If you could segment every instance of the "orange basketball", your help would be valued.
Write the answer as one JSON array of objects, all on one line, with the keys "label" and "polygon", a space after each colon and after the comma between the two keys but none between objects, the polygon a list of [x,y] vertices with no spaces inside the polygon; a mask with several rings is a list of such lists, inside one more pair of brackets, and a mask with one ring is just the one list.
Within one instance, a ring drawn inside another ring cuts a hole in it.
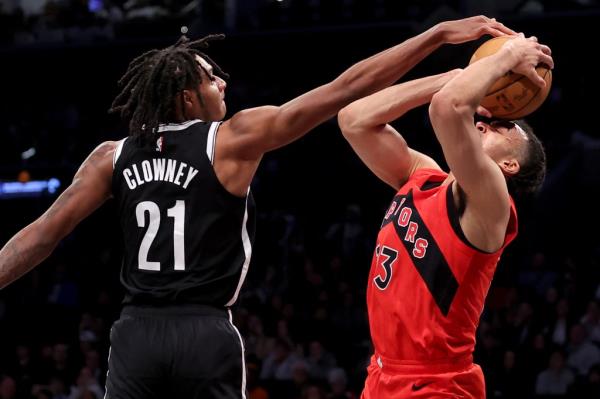
[{"label": "orange basketball", "polygon": [[[546,65],[539,65],[536,69],[537,73],[546,81],[546,85],[543,89],[536,85],[529,79],[523,75],[515,73],[510,71],[505,75],[496,81],[490,88],[481,103],[482,106],[489,110],[494,117],[505,119],[518,119],[530,114],[540,107],[547,97],[551,87],[552,81],[552,72]],[[497,52],[507,40],[512,38],[505,36],[493,38],[483,43],[475,52],[471,58],[469,64]]]}]

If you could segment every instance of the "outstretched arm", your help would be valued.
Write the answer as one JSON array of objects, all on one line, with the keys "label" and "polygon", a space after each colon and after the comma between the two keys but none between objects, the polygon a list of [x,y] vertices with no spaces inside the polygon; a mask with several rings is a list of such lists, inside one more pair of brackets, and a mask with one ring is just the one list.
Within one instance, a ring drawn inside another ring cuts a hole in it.
[{"label": "outstretched arm", "polygon": [[[496,162],[484,152],[480,135],[474,124],[474,114],[487,91],[496,80],[511,70],[525,75],[538,85],[544,85],[544,80],[538,77],[534,67],[543,62],[553,68],[549,47],[538,44],[535,38],[526,39],[522,35],[506,42],[501,50],[470,65],[434,95],[429,110],[431,121],[436,135],[442,147],[445,158],[461,190],[466,194],[466,208],[475,231],[480,248],[492,251],[498,249],[502,243],[510,215],[509,195],[504,174]],[[468,239],[469,234],[465,231]]]},{"label": "outstretched arm", "polygon": [[361,159],[374,174],[396,190],[400,188],[415,170],[424,167],[439,168],[436,162],[428,156],[409,148],[405,140],[389,123],[397,119],[410,110],[429,102],[434,94],[460,71],[455,70],[444,73],[415,80],[389,87],[381,91],[356,101],[341,110],[338,116],[338,121],[343,134],[354,150]]},{"label": "outstretched arm", "polygon": [[17,233],[0,251],[0,290],[32,269],[50,255],[61,239],[71,232],[77,224],[95,210],[107,199],[111,196],[112,166],[112,158],[115,147],[115,142],[105,142],[95,149],[83,163],[76,174],[70,186],[62,193],[48,210],[35,221]]},{"label": "outstretched arm", "polygon": [[233,153],[235,157],[248,160],[257,160],[266,152],[282,146],[298,138],[319,124],[332,117],[344,106],[357,99],[378,91],[394,83],[424,58],[445,43],[460,43],[476,39],[485,34],[496,36],[515,33],[498,22],[483,16],[478,16],[461,20],[443,22],[420,34],[396,46],[381,52],[354,65],[330,83],[323,85],[280,106],[266,106],[243,111],[235,115],[221,127],[219,135],[228,135],[225,151]]}]

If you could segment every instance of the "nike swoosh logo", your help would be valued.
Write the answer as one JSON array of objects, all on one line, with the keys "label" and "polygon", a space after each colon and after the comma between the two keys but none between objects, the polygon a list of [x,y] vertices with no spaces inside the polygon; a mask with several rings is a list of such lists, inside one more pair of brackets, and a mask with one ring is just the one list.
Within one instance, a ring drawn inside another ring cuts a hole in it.
[{"label": "nike swoosh logo", "polygon": [[412,391],[416,391],[420,390],[426,386],[432,383],[433,382],[427,382],[419,385],[415,383],[412,386]]}]

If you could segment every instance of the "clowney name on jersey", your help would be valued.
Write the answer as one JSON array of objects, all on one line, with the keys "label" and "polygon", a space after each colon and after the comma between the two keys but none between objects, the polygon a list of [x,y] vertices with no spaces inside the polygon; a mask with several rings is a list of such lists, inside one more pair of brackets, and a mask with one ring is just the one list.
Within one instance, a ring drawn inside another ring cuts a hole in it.
[{"label": "clowney name on jersey", "polygon": [[186,188],[198,173],[198,170],[183,162],[171,159],[159,158],[141,161],[141,165],[135,164],[125,168],[122,173],[129,188],[133,190],[146,183],[160,181],[173,183]]}]

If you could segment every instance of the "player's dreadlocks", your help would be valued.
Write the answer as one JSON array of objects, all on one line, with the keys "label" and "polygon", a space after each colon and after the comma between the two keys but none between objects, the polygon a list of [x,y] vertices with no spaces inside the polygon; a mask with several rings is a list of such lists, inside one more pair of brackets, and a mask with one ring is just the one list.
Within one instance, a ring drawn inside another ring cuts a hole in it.
[{"label": "player's dreadlocks", "polygon": [[202,101],[197,89],[202,79],[197,61],[194,56],[199,55],[212,66],[215,74],[224,78],[228,78],[227,74],[222,71],[220,67],[200,50],[208,47],[210,41],[224,38],[223,34],[207,36],[198,40],[190,41],[187,37],[183,36],[173,45],[160,50],[154,48],[131,61],[126,72],[118,82],[121,91],[114,100],[109,111],[119,113],[123,119],[129,122],[130,135],[139,138],[141,143],[148,144],[152,142],[157,128],[161,123],[173,122],[175,118],[175,102],[178,95],[184,89],[194,89]]}]

